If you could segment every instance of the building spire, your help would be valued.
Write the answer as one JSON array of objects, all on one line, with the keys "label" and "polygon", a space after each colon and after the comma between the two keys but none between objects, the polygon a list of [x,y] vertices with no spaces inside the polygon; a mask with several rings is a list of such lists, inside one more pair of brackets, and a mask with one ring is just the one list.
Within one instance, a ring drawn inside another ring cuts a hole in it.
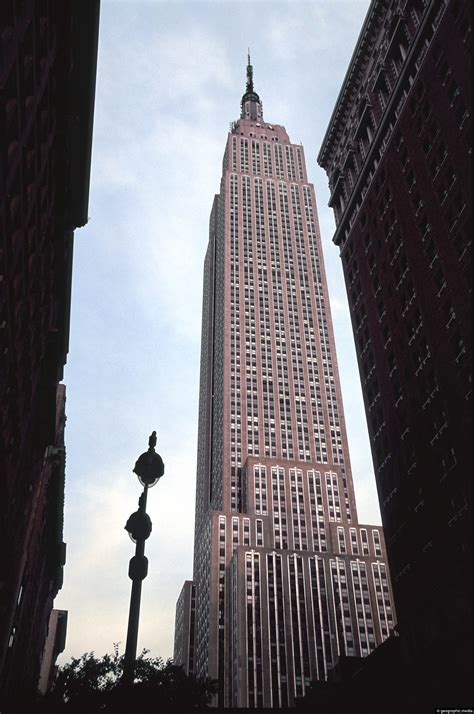
[{"label": "building spire", "polygon": [[248,48],[248,55],[247,74],[246,93],[252,93],[254,92],[253,81],[253,68],[251,64],[250,55],[250,51]]},{"label": "building spire", "polygon": [[253,68],[250,57],[250,51],[248,48],[246,75],[246,91],[242,98],[241,105],[241,118],[253,119],[254,120],[263,120],[262,105],[261,101],[257,93],[255,92],[253,80]]}]

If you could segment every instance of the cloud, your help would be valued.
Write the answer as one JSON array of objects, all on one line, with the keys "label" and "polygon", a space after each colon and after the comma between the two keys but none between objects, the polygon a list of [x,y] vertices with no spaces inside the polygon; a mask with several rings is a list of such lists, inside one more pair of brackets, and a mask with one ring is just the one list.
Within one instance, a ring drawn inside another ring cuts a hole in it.
[{"label": "cloud", "polygon": [[[185,113],[188,108],[194,115],[193,101],[201,95],[205,98],[214,90],[221,91],[230,85],[231,72],[229,59],[225,44],[221,38],[202,27],[186,23],[184,14],[182,23],[159,15],[164,9],[151,6],[135,16],[130,15],[127,23],[123,23],[123,13],[108,13],[107,18],[102,21],[101,28],[98,74],[98,85],[105,101],[98,108],[97,118],[103,123],[105,117],[108,126],[113,126],[115,118],[135,123],[142,116],[142,124],[148,123],[153,117],[153,109],[158,108],[172,117],[174,108],[179,105],[180,113]],[[106,32],[103,22],[110,22]]]},{"label": "cloud", "polygon": [[292,3],[285,6],[280,5],[274,15],[269,17],[263,28],[263,37],[275,57],[279,59],[289,61],[301,56],[314,54],[315,49],[324,49],[331,41],[327,31],[327,23],[324,8],[319,4],[314,3],[310,4]]},{"label": "cloud", "polygon": [[[136,38],[127,50],[129,57],[137,57],[136,62],[119,59],[110,46],[110,36],[105,39],[97,93],[105,88],[96,116],[96,140],[100,147],[100,157],[94,160],[90,211],[100,216],[104,199],[115,213],[117,226],[112,234],[104,225],[95,225],[101,236],[102,249],[113,251],[115,264],[122,264],[127,288],[150,317],[150,310],[159,311],[168,328],[199,343],[203,259],[207,241],[208,217],[213,195],[219,189],[220,169],[225,142],[226,126],[218,118],[218,95],[230,81],[229,61],[223,42],[196,27],[187,32],[150,33],[146,52],[138,53]],[[122,103],[128,111],[119,111],[117,94],[124,95]],[[130,86],[136,89],[134,106],[130,107]],[[193,318],[190,305],[198,307]],[[112,35],[121,39],[122,29]]]},{"label": "cloud", "polygon": [[300,71],[310,70],[316,81],[325,81],[324,73],[329,70],[324,64],[314,67],[312,63],[314,56],[320,54],[333,55],[341,50],[345,53],[350,52],[353,45],[354,25],[361,26],[369,3],[364,0],[332,0],[332,2],[292,2],[268,3],[272,10],[261,28],[263,40],[274,58],[290,63],[296,60],[307,62],[310,66],[300,65]]}]

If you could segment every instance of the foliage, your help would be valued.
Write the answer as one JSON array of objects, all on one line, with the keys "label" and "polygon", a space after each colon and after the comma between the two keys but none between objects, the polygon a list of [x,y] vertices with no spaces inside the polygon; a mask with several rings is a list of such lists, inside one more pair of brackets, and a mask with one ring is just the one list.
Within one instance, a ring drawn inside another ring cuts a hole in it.
[{"label": "foliage", "polygon": [[100,658],[95,657],[93,652],[85,653],[79,658],[74,658],[58,670],[57,678],[54,685],[54,690],[56,697],[60,696],[65,702],[73,701],[77,698],[85,695],[102,694],[109,692],[115,685],[121,674],[122,662],[115,645],[115,652],[113,657],[107,654]]},{"label": "foliage", "polygon": [[79,658],[73,658],[59,669],[52,692],[41,699],[32,711],[38,714],[65,714],[105,712],[130,712],[144,714],[167,711],[172,707],[181,711],[207,709],[215,690],[215,685],[209,680],[202,682],[191,675],[186,675],[182,668],[173,664],[172,660],[164,661],[160,658],[148,657],[148,650],[143,650],[136,662],[134,684],[125,686],[121,681],[124,657],[118,653],[118,646],[114,644],[114,654],[96,657],[94,652],[85,653]]}]

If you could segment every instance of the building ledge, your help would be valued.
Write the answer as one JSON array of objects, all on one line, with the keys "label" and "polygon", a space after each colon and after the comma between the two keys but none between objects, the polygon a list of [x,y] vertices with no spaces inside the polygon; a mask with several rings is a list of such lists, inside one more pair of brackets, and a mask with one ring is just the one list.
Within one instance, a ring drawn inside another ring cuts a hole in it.
[{"label": "building ledge", "polygon": [[88,220],[88,209],[90,178],[93,124],[97,65],[100,0],[89,0],[85,2],[73,2],[70,36],[71,47],[69,89],[68,101],[70,150],[70,183],[68,213],[69,228],[84,226]]}]

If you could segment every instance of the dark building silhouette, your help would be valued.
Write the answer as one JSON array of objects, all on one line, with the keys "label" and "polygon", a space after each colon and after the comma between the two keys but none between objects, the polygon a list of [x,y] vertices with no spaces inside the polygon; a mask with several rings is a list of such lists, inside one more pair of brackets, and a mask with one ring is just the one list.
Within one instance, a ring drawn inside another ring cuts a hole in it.
[{"label": "dark building silhouette", "polygon": [[99,0],[24,1],[4,0],[0,3],[0,536],[1,550],[0,577],[0,675],[2,700],[13,699],[36,688],[53,599],[62,584],[65,547],[63,536],[65,387],[60,383],[68,349],[73,240],[73,229],[88,222],[87,214],[98,33]]},{"label": "dark building silhouette", "polygon": [[472,516],[471,325],[471,153],[472,149],[470,75],[471,3],[455,1],[402,0],[376,0],[371,4],[317,159],[327,172],[336,222],[334,241],[340,250],[349,301],[363,391],[405,665],[422,680],[425,692],[447,693],[442,705],[455,704],[466,687],[472,642],[472,555],[467,523]]},{"label": "dark building silhouette", "polygon": [[[233,124],[227,138],[220,191],[214,200],[204,278],[194,564],[195,604],[193,674],[218,680],[218,706],[249,707],[286,707],[305,694],[312,680],[326,680],[341,655],[365,657],[387,638],[395,623],[382,528],[358,523],[314,189],[307,179],[303,147],[292,144],[284,127],[263,121],[262,104],[253,87],[252,68],[249,61],[240,119]],[[190,614],[184,605],[190,583],[186,583],[177,606],[175,662],[188,668],[187,633]]]}]

